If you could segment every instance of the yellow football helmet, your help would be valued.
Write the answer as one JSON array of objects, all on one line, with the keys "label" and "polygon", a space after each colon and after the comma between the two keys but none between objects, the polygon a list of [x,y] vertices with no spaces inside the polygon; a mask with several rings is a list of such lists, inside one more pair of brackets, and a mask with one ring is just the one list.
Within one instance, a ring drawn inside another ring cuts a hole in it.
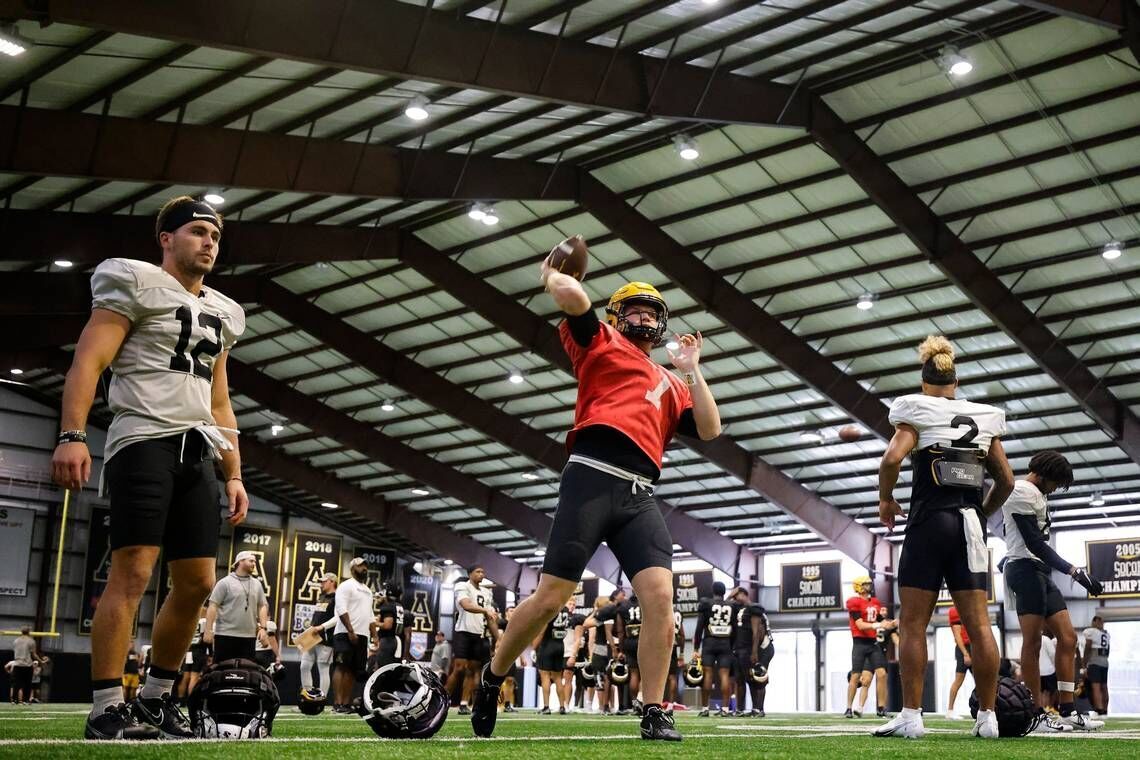
[{"label": "yellow football helmet", "polygon": [[[657,289],[649,283],[634,281],[626,284],[614,292],[606,307],[606,321],[623,335],[634,340],[648,340],[656,344],[661,340],[667,329],[668,308],[663,298]],[[626,321],[623,312],[626,307],[634,303],[643,303],[654,307],[657,312],[657,327],[633,325]]]},{"label": "yellow football helmet", "polygon": [[864,575],[856,578],[852,581],[854,589],[856,593],[870,593],[873,588],[873,580],[868,576]]}]

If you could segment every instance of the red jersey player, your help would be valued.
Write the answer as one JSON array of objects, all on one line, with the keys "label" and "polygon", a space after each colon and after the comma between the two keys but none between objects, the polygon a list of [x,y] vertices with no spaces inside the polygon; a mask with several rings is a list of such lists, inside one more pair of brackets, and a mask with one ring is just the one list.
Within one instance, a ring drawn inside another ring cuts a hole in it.
[{"label": "red jersey player", "polygon": [[872,674],[882,669],[882,677],[885,678],[886,663],[881,648],[876,645],[877,634],[884,629],[884,623],[880,618],[880,613],[884,606],[872,593],[873,584],[869,576],[860,576],[853,581],[855,595],[849,598],[846,603],[853,642],[851,672],[849,676],[847,707],[843,717],[861,717],[861,711],[853,712],[852,707],[859,685],[869,686]]},{"label": "red jersey player", "polygon": [[471,712],[474,734],[490,737],[496,720],[498,687],[514,660],[571,597],[591,556],[604,540],[620,562],[641,604],[642,617],[637,656],[644,699],[641,738],[680,741],[673,719],[661,709],[674,633],[672,605],[672,538],[652,493],[665,447],[676,431],[708,441],[721,433],[719,411],[698,366],[703,340],[699,333],[676,336],[678,348],[668,354],[678,376],[650,359],[651,351],[664,337],[669,311],[658,290],[646,283],[632,281],[615,292],[606,307],[606,322],[600,322],[581,283],[543,263],[540,279],[566,317],[558,329],[579,385],[573,428],[568,437],[570,459],[562,474],[558,502],[538,589],[516,608],[514,617],[480,683]]},{"label": "red jersey player", "polygon": [[953,719],[961,718],[954,709],[957,694],[964,681],[965,673],[971,668],[970,645],[970,640],[968,632],[962,623],[961,618],[956,607],[950,607],[948,616],[955,643],[956,672],[950,688],[948,700],[947,717]]}]

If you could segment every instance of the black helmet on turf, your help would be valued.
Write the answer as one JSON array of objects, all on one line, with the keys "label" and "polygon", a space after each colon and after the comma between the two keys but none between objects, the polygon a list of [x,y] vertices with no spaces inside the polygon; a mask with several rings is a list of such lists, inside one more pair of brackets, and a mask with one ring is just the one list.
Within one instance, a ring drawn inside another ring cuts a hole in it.
[{"label": "black helmet on turf", "polygon": [[[998,682],[995,709],[1000,737],[1023,737],[1033,728],[1037,710],[1034,704],[1032,694],[1025,685],[1009,677],[1001,677]],[[971,714],[976,719],[979,706],[976,692],[972,692],[969,701]]]},{"label": "black helmet on turf", "polygon": [[749,679],[754,683],[761,685],[766,685],[769,680],[769,675],[766,666],[759,663],[755,663],[750,667],[749,674]]},{"label": "black helmet on turf", "polygon": [[615,659],[609,664],[610,678],[612,683],[620,685],[628,682],[630,678],[630,667],[623,661]]},{"label": "black helmet on turf", "polygon": [[435,734],[445,722],[450,700],[437,674],[425,665],[413,662],[389,664],[377,670],[365,684],[360,712],[365,721],[377,735],[383,738],[409,738],[426,739]]},{"label": "black helmet on turf", "polygon": [[703,670],[699,655],[694,655],[685,669],[683,673],[683,679],[688,686],[693,687],[702,685],[703,681]]},{"label": "black helmet on turf", "polygon": [[280,706],[280,699],[275,683],[258,663],[245,659],[233,659],[214,664],[205,670],[188,699],[191,728],[197,738],[246,739],[259,739],[271,735],[273,720]]},{"label": "black helmet on turf", "polygon": [[298,707],[301,712],[306,715],[318,715],[325,709],[327,702],[326,696],[323,691],[317,688],[311,688],[307,689],[301,689],[299,697]]}]

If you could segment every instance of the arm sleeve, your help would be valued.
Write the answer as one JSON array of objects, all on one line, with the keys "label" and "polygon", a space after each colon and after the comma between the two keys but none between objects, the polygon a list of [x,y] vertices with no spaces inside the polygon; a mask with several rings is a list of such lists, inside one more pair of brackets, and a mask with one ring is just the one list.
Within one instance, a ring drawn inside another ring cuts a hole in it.
[{"label": "arm sleeve", "polygon": [[92,308],[106,309],[118,313],[134,323],[140,315],[140,308],[137,297],[138,288],[137,279],[133,270],[120,259],[108,259],[100,264],[91,276]]},{"label": "arm sleeve", "polygon": [[1015,512],[1012,517],[1029,551],[1051,567],[1063,573],[1070,572],[1072,565],[1061,557],[1050,547],[1038,528],[1034,516]]},{"label": "arm sleeve", "polygon": [[677,428],[678,434],[690,437],[700,437],[695,420],[693,409],[690,405],[682,411]]},{"label": "arm sleeve", "polygon": [[566,322],[574,342],[583,348],[589,347],[600,330],[600,322],[595,311],[591,309],[580,315],[566,317]]}]

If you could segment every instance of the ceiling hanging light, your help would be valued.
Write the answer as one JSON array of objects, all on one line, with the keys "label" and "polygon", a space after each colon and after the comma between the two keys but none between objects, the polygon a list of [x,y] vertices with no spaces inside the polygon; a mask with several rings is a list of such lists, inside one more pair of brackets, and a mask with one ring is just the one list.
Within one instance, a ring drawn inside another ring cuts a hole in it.
[{"label": "ceiling hanging light", "polygon": [[407,117],[415,121],[421,121],[427,119],[429,115],[427,108],[430,103],[428,99],[421,94],[413,97],[408,103],[404,112]]},{"label": "ceiling hanging light", "polygon": [[529,481],[533,481],[538,480],[540,476],[534,473],[530,472],[526,472],[522,474],[522,478]]},{"label": "ceiling hanging light", "polygon": [[70,260],[64,259],[55,259],[53,262],[54,265],[62,269],[68,269],[74,266],[74,262]]},{"label": "ceiling hanging light", "polygon": [[1106,500],[1103,495],[1100,491],[1094,491],[1089,501],[1089,505],[1096,507],[1105,506]]},{"label": "ceiling hanging light", "polygon": [[818,431],[812,430],[805,430],[800,433],[801,442],[817,444],[823,442],[823,436]]},{"label": "ceiling hanging light", "polygon": [[960,54],[959,50],[953,46],[945,46],[941,52],[941,63],[948,73],[954,76],[960,77],[970,73],[973,69],[973,64]]},{"label": "ceiling hanging light", "polygon": [[19,34],[15,23],[4,23],[0,25],[0,53],[13,57],[20,55],[33,45],[33,43]]},{"label": "ceiling hanging light", "polygon": [[857,308],[862,311],[866,311],[872,309],[875,301],[876,300],[874,295],[869,293],[864,293],[859,298],[856,303]]},{"label": "ceiling hanging light", "polygon": [[519,370],[512,370],[509,375],[508,380],[513,384],[520,384],[524,382],[524,378],[522,374]]},{"label": "ceiling hanging light", "polygon": [[678,135],[674,140],[674,145],[681,158],[688,161],[692,161],[699,157],[699,152],[694,141],[686,135]]},{"label": "ceiling hanging light", "polygon": [[483,220],[486,215],[486,211],[482,205],[478,203],[474,203],[468,211],[468,217],[473,220],[478,221]]},{"label": "ceiling hanging light", "polygon": [[381,405],[381,410],[385,412],[391,412],[395,410],[395,405],[389,400],[385,400]]},{"label": "ceiling hanging light", "polygon": [[500,220],[494,208],[489,206],[484,211],[484,213],[480,221],[485,225],[490,226],[496,225]]},{"label": "ceiling hanging light", "polygon": [[280,433],[285,429],[283,425],[277,424],[272,424],[270,428],[271,434],[272,436],[276,436]]},{"label": "ceiling hanging light", "polygon": [[215,206],[221,205],[225,203],[225,199],[219,190],[211,190],[204,195],[203,198],[205,202]]},{"label": "ceiling hanging light", "polygon": [[1104,259],[1109,260],[1115,260],[1121,257],[1122,253],[1122,245],[1117,242],[1110,242],[1104,246],[1101,254]]},{"label": "ceiling hanging light", "polygon": [[14,376],[19,376],[23,374],[24,370],[20,368],[12,368],[8,371]]},{"label": "ceiling hanging light", "polygon": [[418,496],[426,496],[430,495],[430,491],[423,488],[417,487],[411,489],[411,493]]},{"label": "ceiling hanging light", "polygon": [[326,509],[334,510],[339,508],[339,504],[331,502],[322,502],[320,506]]}]

